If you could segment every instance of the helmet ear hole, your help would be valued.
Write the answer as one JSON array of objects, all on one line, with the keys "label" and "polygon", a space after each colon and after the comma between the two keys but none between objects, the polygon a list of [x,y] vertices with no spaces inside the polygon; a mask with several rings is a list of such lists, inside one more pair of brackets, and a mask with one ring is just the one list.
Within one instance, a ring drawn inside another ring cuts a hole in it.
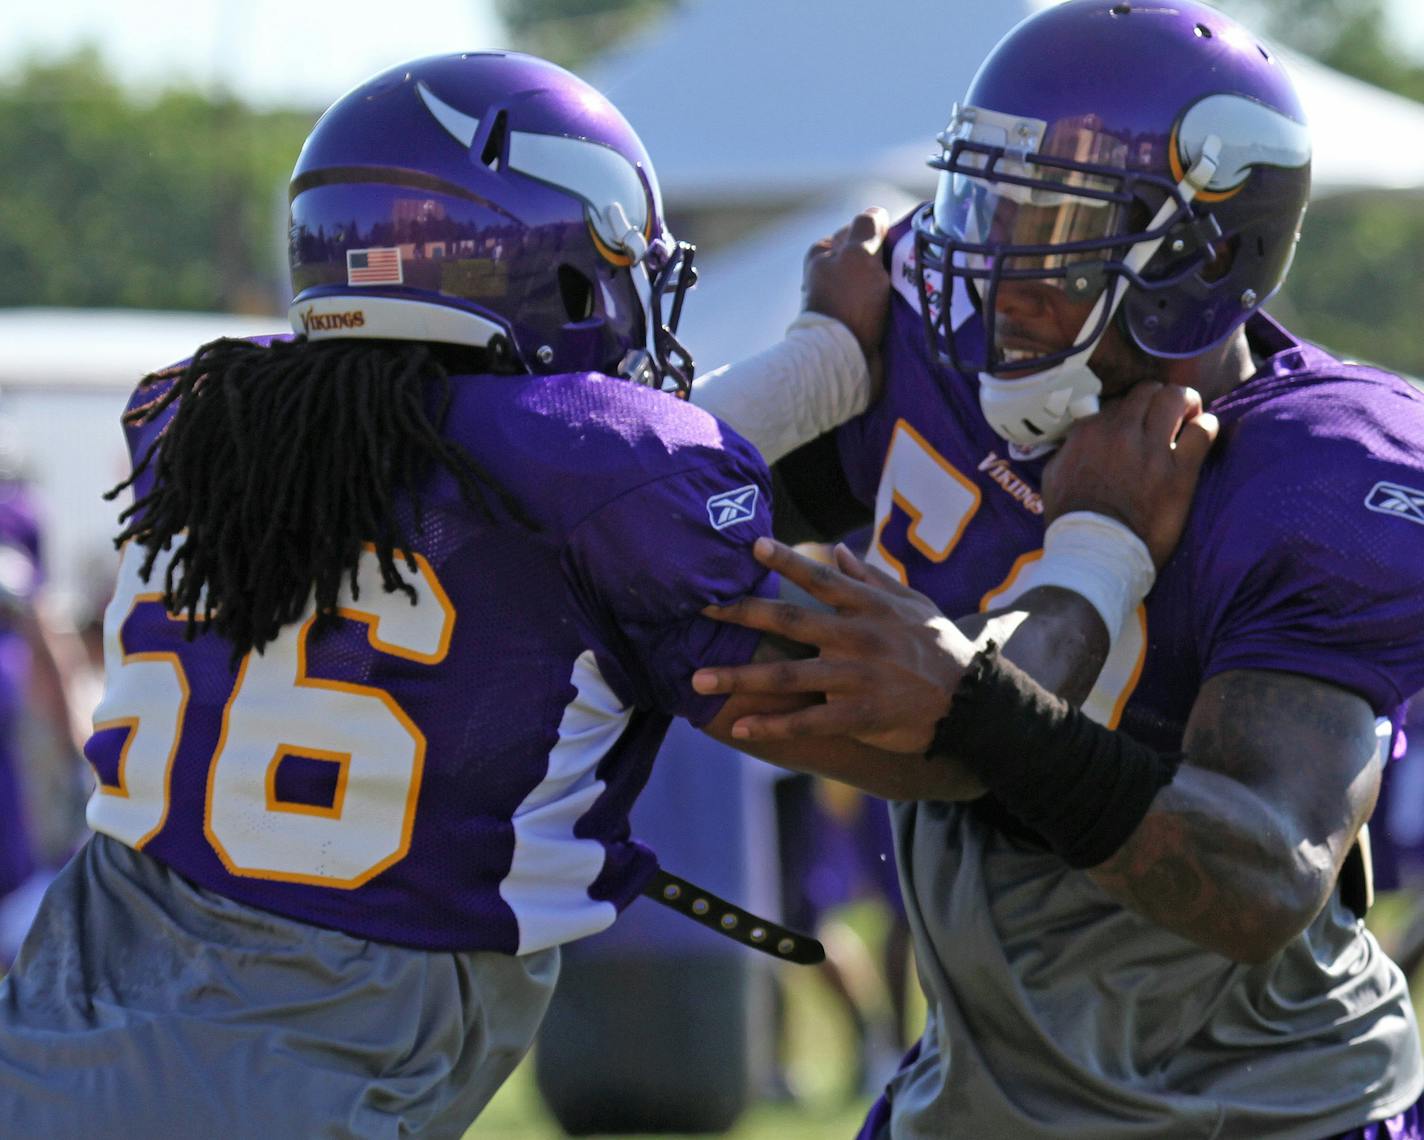
[{"label": "helmet ear hole", "polygon": [[588,277],[571,265],[561,264],[556,272],[561,299],[570,322],[584,321],[593,315],[594,286]]},{"label": "helmet ear hole", "polygon": [[508,116],[506,111],[502,110],[497,113],[489,132],[481,154],[481,162],[491,170],[498,172],[503,164],[506,149]]},{"label": "helmet ear hole", "polygon": [[1234,235],[1225,242],[1217,242],[1208,247],[1208,259],[1199,271],[1202,281],[1209,283],[1219,281],[1229,273],[1236,259],[1240,246],[1240,235]]}]

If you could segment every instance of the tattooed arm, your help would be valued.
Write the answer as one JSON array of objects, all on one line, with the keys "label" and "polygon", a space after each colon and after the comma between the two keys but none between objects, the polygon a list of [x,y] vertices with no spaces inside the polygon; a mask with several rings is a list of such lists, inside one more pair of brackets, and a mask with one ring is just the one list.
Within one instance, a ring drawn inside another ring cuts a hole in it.
[{"label": "tattooed arm", "polygon": [[1121,850],[1088,873],[1114,898],[1156,923],[1237,961],[1258,962],[1270,957],[1311,922],[1328,900],[1351,844],[1373,808],[1380,783],[1373,714],[1362,698],[1332,685],[1296,675],[1261,671],[1234,671],[1214,676],[1202,687],[1190,715],[1184,741],[1185,760],[1172,783],[1159,792],[1149,812]]}]

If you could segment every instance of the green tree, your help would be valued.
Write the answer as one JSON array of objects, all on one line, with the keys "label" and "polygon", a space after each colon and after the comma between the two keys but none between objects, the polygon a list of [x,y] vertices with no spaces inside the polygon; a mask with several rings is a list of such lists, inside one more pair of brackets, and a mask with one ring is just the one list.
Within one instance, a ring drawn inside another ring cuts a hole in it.
[{"label": "green tree", "polygon": [[[1281,297],[1271,305],[1299,333],[1343,353],[1424,378],[1424,272],[1424,193],[1359,193],[1315,202],[1308,213],[1296,262]],[[1383,0],[1221,0],[1221,7],[1277,41],[1342,72],[1416,100],[1424,100],[1424,63],[1402,53],[1390,36]]]},{"label": "green tree", "polygon": [[1281,298],[1271,307],[1290,322],[1292,329],[1343,354],[1377,363],[1424,380],[1424,273],[1424,199],[1416,195],[1377,193],[1327,199],[1313,205],[1308,213],[1297,258]]},{"label": "green tree", "polygon": [[312,116],[303,113],[258,113],[231,99],[214,100],[194,91],[175,90],[144,100],[126,92],[107,74],[94,50],[84,50],[64,60],[27,65],[13,81],[0,85],[0,194],[0,258],[10,271],[0,277],[0,305],[126,306],[181,309],[271,311],[277,304],[278,253],[283,229],[282,190]]},{"label": "green tree", "polygon": [[513,37],[516,46],[573,69],[640,29],[678,0],[497,0],[497,9]]},{"label": "green tree", "polygon": [[1391,38],[1384,0],[1221,0],[1221,7],[1272,38],[1335,69],[1416,100],[1424,100],[1424,61],[1404,55]]}]

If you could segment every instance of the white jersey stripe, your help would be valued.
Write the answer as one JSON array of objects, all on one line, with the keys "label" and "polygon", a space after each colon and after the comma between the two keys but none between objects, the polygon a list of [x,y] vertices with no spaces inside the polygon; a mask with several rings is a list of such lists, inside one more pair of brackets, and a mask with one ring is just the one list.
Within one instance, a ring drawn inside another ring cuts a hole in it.
[{"label": "white jersey stripe", "polygon": [[578,692],[564,712],[544,779],[531,791],[514,814],[515,848],[509,871],[500,886],[500,895],[514,913],[519,929],[518,953],[524,954],[593,934],[610,926],[617,915],[613,903],[590,899],[588,890],[604,866],[605,850],[600,841],[575,838],[574,827],[602,794],[605,784],[594,777],[598,764],[620,737],[631,716],[599,672],[593,653],[585,650],[576,660],[570,680]]}]

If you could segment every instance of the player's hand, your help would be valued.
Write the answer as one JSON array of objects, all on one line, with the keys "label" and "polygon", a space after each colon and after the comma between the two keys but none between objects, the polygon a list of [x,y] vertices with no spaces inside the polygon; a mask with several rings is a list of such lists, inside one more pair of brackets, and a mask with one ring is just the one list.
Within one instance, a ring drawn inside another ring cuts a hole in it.
[{"label": "player's hand", "polygon": [[1116,518],[1135,532],[1146,544],[1159,570],[1174,550],[1184,528],[1200,471],[1220,428],[1215,416],[1204,411],[1197,391],[1176,385],[1143,381],[1121,397],[1104,403],[1101,412],[1077,421],[1044,472],[1042,489],[1046,523],[1070,511],[1088,510]]},{"label": "player's hand", "polygon": [[881,207],[871,207],[855,216],[847,226],[813,244],[807,253],[803,267],[803,308],[840,320],[856,337],[874,370],[887,317],[890,288],[890,277],[880,252],[889,226],[888,214]]},{"label": "player's hand", "polygon": [[864,563],[841,544],[834,549],[835,566],[816,562],[769,538],[758,538],[753,551],[757,559],[835,610],[829,613],[786,602],[748,597],[728,607],[709,607],[707,615],[819,648],[818,658],[701,669],[692,676],[693,689],[704,694],[765,693],[812,693],[825,695],[825,703],[789,713],[743,717],[733,725],[732,736],[750,741],[812,736],[848,736],[889,751],[918,754],[928,749],[936,722],[947,713],[951,698],[976,648],[926,597]]}]

